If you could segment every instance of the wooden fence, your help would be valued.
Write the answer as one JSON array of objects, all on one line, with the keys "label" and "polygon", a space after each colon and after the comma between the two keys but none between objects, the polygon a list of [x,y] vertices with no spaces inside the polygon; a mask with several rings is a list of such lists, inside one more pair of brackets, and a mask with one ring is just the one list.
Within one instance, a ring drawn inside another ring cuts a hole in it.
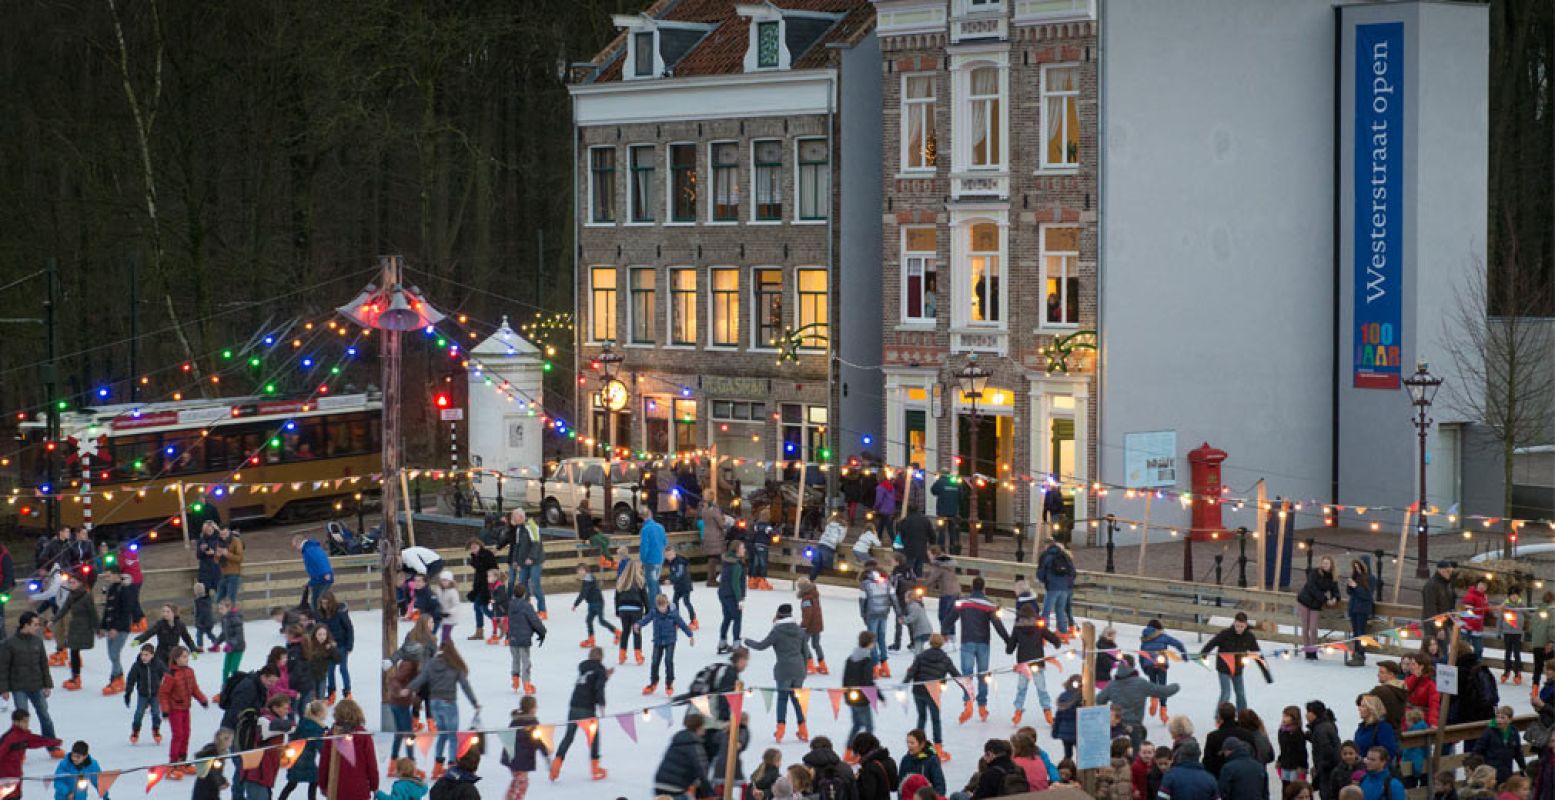
[{"label": "wooden fence", "polygon": [[[1464,743],[1477,741],[1488,727],[1487,721],[1444,726],[1442,744],[1456,746],[1456,753],[1440,756],[1438,770],[1450,770],[1456,772],[1463,768],[1466,755]],[[1399,735],[1399,745],[1401,749],[1420,747],[1430,748],[1435,745],[1437,732],[1434,728],[1419,731],[1405,732]],[[1514,718],[1513,727],[1520,731],[1524,731],[1539,718],[1535,715],[1523,715]],[[1408,797],[1415,800],[1432,796],[1428,780],[1427,786],[1408,790]],[[1401,773],[1407,777],[1414,774],[1410,765],[1404,762]],[[1530,761],[1534,753],[1533,749],[1524,744],[1524,754]]]}]

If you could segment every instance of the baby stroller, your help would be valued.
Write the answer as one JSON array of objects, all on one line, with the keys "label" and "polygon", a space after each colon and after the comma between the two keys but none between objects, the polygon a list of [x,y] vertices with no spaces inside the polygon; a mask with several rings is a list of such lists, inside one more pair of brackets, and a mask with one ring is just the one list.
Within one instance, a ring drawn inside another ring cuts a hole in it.
[{"label": "baby stroller", "polygon": [[382,528],[375,527],[364,536],[357,536],[345,525],[337,521],[330,521],[326,526],[329,554],[333,556],[355,555],[376,552]]}]

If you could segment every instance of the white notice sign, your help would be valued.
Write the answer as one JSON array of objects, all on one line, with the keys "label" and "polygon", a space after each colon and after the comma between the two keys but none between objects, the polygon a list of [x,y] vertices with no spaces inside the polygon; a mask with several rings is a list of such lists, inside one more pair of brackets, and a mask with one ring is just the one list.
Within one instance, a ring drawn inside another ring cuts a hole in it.
[{"label": "white notice sign", "polygon": [[1442,664],[1436,666],[1436,685],[1440,694],[1458,695],[1458,674],[1456,666]]}]

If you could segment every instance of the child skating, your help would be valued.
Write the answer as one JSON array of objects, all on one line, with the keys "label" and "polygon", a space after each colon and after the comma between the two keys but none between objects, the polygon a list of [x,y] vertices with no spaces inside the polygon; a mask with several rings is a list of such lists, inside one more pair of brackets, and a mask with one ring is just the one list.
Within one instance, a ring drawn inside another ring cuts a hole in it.
[{"label": "child skating", "polygon": [[572,607],[575,612],[579,604],[585,604],[586,616],[585,620],[587,636],[579,645],[585,649],[594,647],[596,642],[594,625],[597,621],[600,626],[612,633],[613,637],[612,645],[620,643],[620,631],[603,616],[604,601],[603,594],[592,565],[582,564],[577,567],[577,573],[580,583],[580,587]]},{"label": "child skating", "polygon": [[161,731],[162,713],[159,701],[159,691],[166,672],[166,664],[156,657],[155,648],[149,644],[142,647],[136,660],[129,668],[124,700],[127,709],[134,700],[134,709],[130,741],[132,745],[138,743],[144,717],[148,709],[151,713],[153,737],[155,744],[161,744],[163,739]]},{"label": "child skating", "polygon": [[1006,652],[1015,654],[1016,660],[1017,686],[1014,704],[1013,725],[1019,726],[1022,721],[1027,690],[1030,683],[1035,683],[1038,700],[1046,721],[1050,726],[1053,721],[1052,702],[1045,683],[1045,670],[1046,646],[1062,647],[1062,640],[1049,629],[1039,615],[1039,610],[1031,605],[1021,607],[1006,646]]},{"label": "child skating", "polygon": [[158,698],[163,713],[171,728],[169,759],[173,764],[167,775],[168,780],[181,780],[184,776],[195,774],[195,768],[190,764],[182,764],[187,758],[190,730],[190,711],[193,701],[198,701],[202,707],[208,708],[210,703],[197,684],[194,672],[189,666],[190,651],[180,646],[171,649],[171,662],[161,684]]},{"label": "child skating", "polygon": [[575,737],[581,724],[595,725],[594,734],[590,739],[591,776],[594,781],[603,780],[609,775],[600,765],[600,732],[597,726],[599,718],[603,718],[606,698],[605,686],[614,670],[603,666],[603,650],[597,646],[591,648],[587,658],[579,664],[578,674],[569,704],[567,731],[551,761],[549,776],[551,781],[557,781],[563,766],[563,760]]},{"label": "child skating", "polygon": [[537,697],[525,696],[510,716],[510,726],[516,733],[513,753],[503,752],[502,763],[510,769],[511,780],[505,800],[524,800],[528,791],[531,773],[535,771],[537,763],[536,752],[549,756],[550,750],[542,739],[534,736],[533,732],[538,724],[537,713]]},{"label": "child skating", "polygon": [[[1143,674],[1149,681],[1158,685],[1166,685],[1170,661],[1169,650],[1176,650],[1179,657],[1185,659],[1187,652],[1182,642],[1165,632],[1163,623],[1157,619],[1151,619],[1141,633],[1141,663]],[[1158,716],[1164,724],[1168,718],[1167,698],[1160,698],[1159,704],[1155,698],[1151,698],[1148,716]]]},{"label": "child skating", "polygon": [[696,612],[691,602],[691,596],[694,584],[690,571],[690,562],[685,558],[680,556],[675,547],[671,546],[665,549],[664,569],[670,581],[673,593],[672,603],[677,613],[683,603],[685,607],[685,614],[692,630],[700,630]]},{"label": "child skating", "polygon": [[221,685],[225,685],[229,677],[239,669],[246,647],[244,632],[244,620],[240,611],[232,605],[231,601],[224,599],[217,604],[217,611],[220,616],[220,632],[213,640],[213,646],[224,651]]},{"label": "child skating", "polygon": [[824,615],[818,589],[808,578],[799,578],[796,582],[796,592],[800,605],[801,620],[800,625],[806,634],[813,658],[806,662],[806,674],[829,674],[821,644],[821,635],[824,630]]},{"label": "child skating", "polygon": [[527,695],[533,695],[536,689],[531,681],[531,665],[530,650],[536,638],[542,645],[546,635],[546,627],[529,601],[527,587],[521,584],[515,584],[505,612],[508,628],[508,642],[510,651],[512,687],[515,692],[521,690]]},{"label": "child skating", "polygon": [[644,695],[654,694],[658,684],[661,659],[665,670],[665,690],[667,696],[673,696],[674,672],[674,653],[678,629],[686,634],[690,645],[694,647],[694,634],[691,628],[680,616],[678,612],[671,609],[669,597],[661,593],[655,598],[656,608],[634,625],[633,633],[638,634],[643,625],[651,625],[652,656],[650,682],[643,690]]},{"label": "child skating", "polygon": [[636,664],[643,665],[644,659],[641,648],[641,632],[637,625],[647,609],[647,595],[639,561],[630,561],[617,579],[614,601],[616,614],[621,626],[621,638],[619,642],[619,664],[626,664],[629,642],[634,650]]}]

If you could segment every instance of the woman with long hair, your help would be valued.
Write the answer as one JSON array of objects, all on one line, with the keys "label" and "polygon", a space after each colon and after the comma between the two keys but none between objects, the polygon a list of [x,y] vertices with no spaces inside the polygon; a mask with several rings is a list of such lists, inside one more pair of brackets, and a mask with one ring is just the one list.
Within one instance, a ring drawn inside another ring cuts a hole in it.
[{"label": "woman with long hair", "polygon": [[447,759],[457,756],[457,745],[455,733],[459,727],[457,696],[461,689],[479,715],[480,707],[469,682],[469,668],[452,642],[444,642],[436,656],[426,663],[416,677],[400,692],[402,697],[407,697],[423,686],[427,686],[430,699],[432,716],[438,731],[435,753],[436,760],[433,775],[434,780],[444,773]]},{"label": "woman with long hair", "polygon": [[339,687],[346,699],[350,699],[352,695],[352,684],[348,664],[349,655],[354,648],[354,628],[347,605],[339,601],[332,591],[327,591],[320,597],[319,625],[328,628],[337,649],[336,658],[330,665],[327,674],[327,703],[334,704],[337,693],[337,670],[339,675]]},{"label": "woman with long hair", "polygon": [[1346,582],[1348,593],[1347,615],[1351,624],[1354,640],[1351,645],[1353,655],[1345,662],[1349,666],[1365,666],[1365,654],[1360,638],[1366,635],[1368,624],[1374,610],[1375,583],[1365,563],[1359,560],[1353,560],[1351,564],[1351,572]]},{"label": "woman with long hair", "polygon": [[618,664],[626,663],[628,640],[630,639],[638,666],[644,663],[641,645],[641,630],[636,626],[647,611],[647,597],[641,564],[638,560],[627,561],[617,580],[614,601],[622,632]]},{"label": "woman with long hair", "polygon": [[[412,666],[402,676],[404,684],[408,685],[437,651],[436,619],[426,614],[417,618],[409,632],[405,636],[399,649],[390,658],[391,668],[400,668],[407,663]],[[418,732],[423,729],[423,707],[427,719],[431,719],[430,703],[427,691],[423,688],[418,696],[406,703],[407,712],[413,717],[410,723],[411,731]]]},{"label": "woman with long hair", "polygon": [[1321,612],[1325,609],[1337,606],[1340,600],[1339,588],[1335,574],[1334,560],[1325,555],[1319,559],[1316,567],[1309,572],[1306,582],[1298,594],[1297,600],[1302,630],[1303,650],[1308,660],[1318,660],[1317,644],[1319,636],[1318,626]]},{"label": "woman with long hair", "polygon": [[352,700],[343,700],[334,707],[334,724],[329,732],[331,736],[342,736],[348,734],[354,755],[347,757],[337,752],[337,738],[326,738],[320,749],[318,787],[325,796],[339,800],[370,800],[379,783],[378,766],[372,735],[365,730],[365,717],[360,707]]}]

